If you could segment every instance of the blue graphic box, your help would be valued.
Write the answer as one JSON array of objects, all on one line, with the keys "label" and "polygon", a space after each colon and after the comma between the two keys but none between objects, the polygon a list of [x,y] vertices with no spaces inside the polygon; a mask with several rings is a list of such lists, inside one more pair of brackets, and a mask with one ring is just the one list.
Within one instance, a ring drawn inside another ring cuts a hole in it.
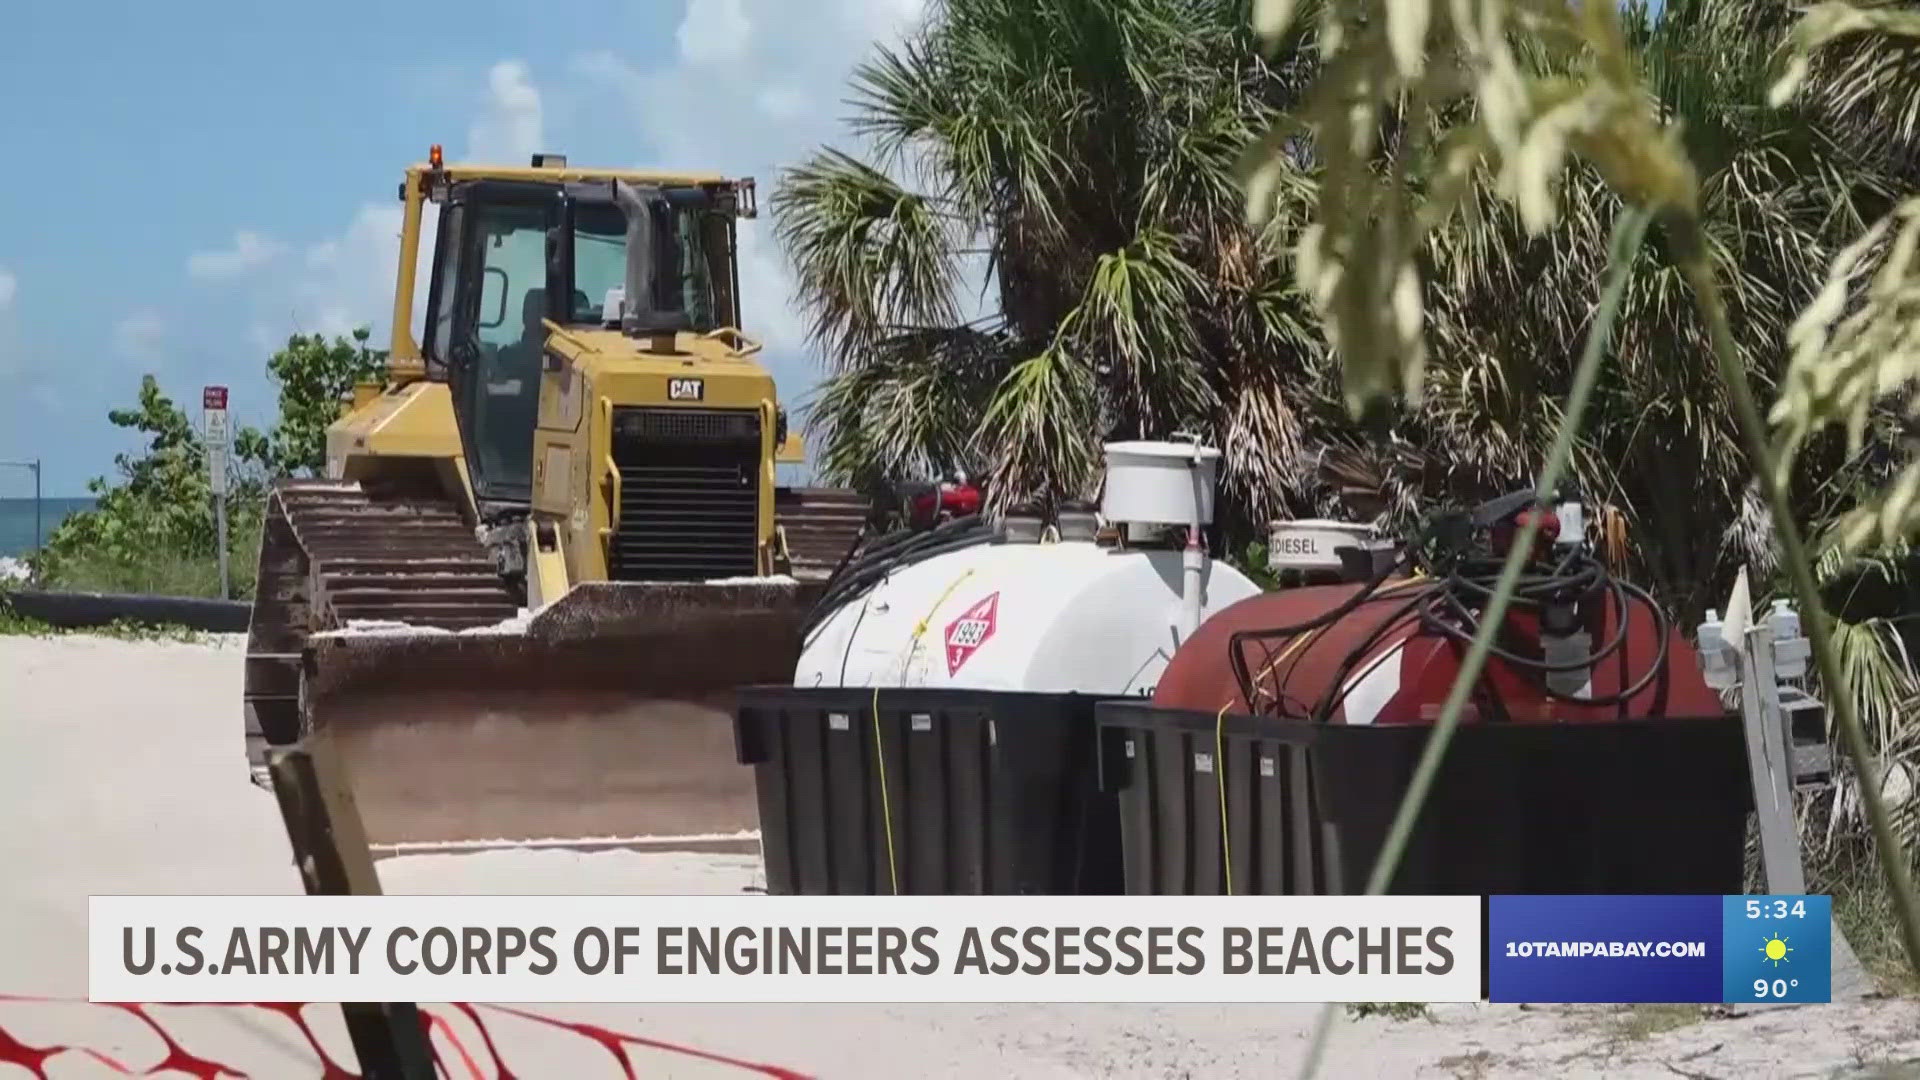
[{"label": "blue graphic box", "polygon": [[1585,1003],[1826,1002],[1830,993],[1830,898],[1817,896],[1607,895],[1490,896],[1488,914],[1488,992],[1494,1002]]},{"label": "blue graphic box", "polygon": [[1723,898],[1723,940],[1724,1000],[1728,1002],[1828,1002],[1831,995],[1831,898],[1827,896],[1728,896]]},{"label": "blue graphic box", "polygon": [[[1720,1003],[1723,989],[1722,896],[1687,895],[1613,896],[1589,895],[1490,896],[1488,918],[1488,995],[1493,1002],[1577,1003],[1659,1002]],[[1658,943],[1688,955],[1611,955],[1616,944],[1623,954],[1637,952],[1644,943]],[[1602,950],[1604,954],[1585,954],[1586,949]]]}]

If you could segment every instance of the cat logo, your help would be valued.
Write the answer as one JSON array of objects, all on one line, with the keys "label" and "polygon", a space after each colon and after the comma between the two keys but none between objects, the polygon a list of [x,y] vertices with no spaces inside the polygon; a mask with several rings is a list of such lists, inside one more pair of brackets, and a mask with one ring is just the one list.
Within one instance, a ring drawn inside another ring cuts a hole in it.
[{"label": "cat logo", "polygon": [[704,394],[704,380],[699,378],[670,378],[668,387],[669,399],[675,401],[702,401]]}]

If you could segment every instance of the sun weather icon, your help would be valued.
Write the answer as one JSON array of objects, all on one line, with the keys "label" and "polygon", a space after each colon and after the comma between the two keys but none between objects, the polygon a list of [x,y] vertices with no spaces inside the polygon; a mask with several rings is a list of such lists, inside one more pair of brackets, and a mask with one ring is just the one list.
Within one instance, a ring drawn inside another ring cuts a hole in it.
[{"label": "sun weather icon", "polygon": [[1793,951],[1789,946],[1785,937],[1775,934],[1764,941],[1760,950],[1765,960],[1772,962],[1775,969],[1788,960],[1788,955]]}]

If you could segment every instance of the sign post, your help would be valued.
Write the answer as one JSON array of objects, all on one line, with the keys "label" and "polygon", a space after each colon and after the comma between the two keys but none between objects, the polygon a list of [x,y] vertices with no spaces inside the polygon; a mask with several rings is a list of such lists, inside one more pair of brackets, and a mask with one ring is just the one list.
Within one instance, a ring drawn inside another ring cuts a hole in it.
[{"label": "sign post", "polygon": [[217,535],[217,546],[221,599],[230,599],[226,510],[227,468],[231,439],[228,418],[228,389],[223,386],[208,386],[203,389],[204,441],[208,462],[210,487],[213,495]]}]

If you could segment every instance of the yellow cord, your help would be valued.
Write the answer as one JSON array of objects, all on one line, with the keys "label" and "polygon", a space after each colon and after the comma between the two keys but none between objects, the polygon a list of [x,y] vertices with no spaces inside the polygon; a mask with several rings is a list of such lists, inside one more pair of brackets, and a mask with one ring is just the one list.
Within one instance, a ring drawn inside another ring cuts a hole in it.
[{"label": "yellow cord", "polygon": [[[1221,841],[1226,895],[1234,896],[1228,807],[1226,785],[1227,771],[1224,752],[1224,719],[1231,707],[1232,699],[1224,702],[1216,716],[1215,745],[1215,770],[1221,825]],[[1292,638],[1277,656],[1273,657],[1253,679],[1256,696],[1263,692],[1258,684],[1279,665],[1325,630],[1324,626]],[[1394,593],[1424,581],[1427,575],[1416,574],[1407,579],[1379,590],[1372,599]],[[1369,672],[1380,662],[1377,657]]]},{"label": "yellow cord", "polygon": [[931,619],[951,596],[960,584],[974,573],[973,568],[968,568],[952,580],[936,602],[920,620],[916,625],[909,643],[908,655],[911,656],[913,648],[926,630]]},{"label": "yellow cord", "polygon": [[1234,895],[1226,790],[1226,769],[1223,739],[1224,719],[1230,707],[1230,702],[1220,709],[1216,719],[1215,746],[1215,762],[1216,786],[1219,797],[1222,853],[1225,875],[1225,891],[1228,896]]},{"label": "yellow cord", "polygon": [[[879,706],[880,686],[873,687],[872,701],[870,710],[879,780],[890,882],[894,896],[901,894],[897,863],[895,834],[892,819]],[[962,582],[972,575],[973,569],[969,568],[954,579],[936,602],[917,623],[903,655],[901,681],[905,682],[906,668],[931,619]]]},{"label": "yellow cord", "polygon": [[899,896],[900,888],[896,856],[894,831],[892,821],[885,763],[882,731],[878,702],[880,688],[876,685],[873,690],[871,711],[875,748],[878,767],[889,875],[893,895]]}]

